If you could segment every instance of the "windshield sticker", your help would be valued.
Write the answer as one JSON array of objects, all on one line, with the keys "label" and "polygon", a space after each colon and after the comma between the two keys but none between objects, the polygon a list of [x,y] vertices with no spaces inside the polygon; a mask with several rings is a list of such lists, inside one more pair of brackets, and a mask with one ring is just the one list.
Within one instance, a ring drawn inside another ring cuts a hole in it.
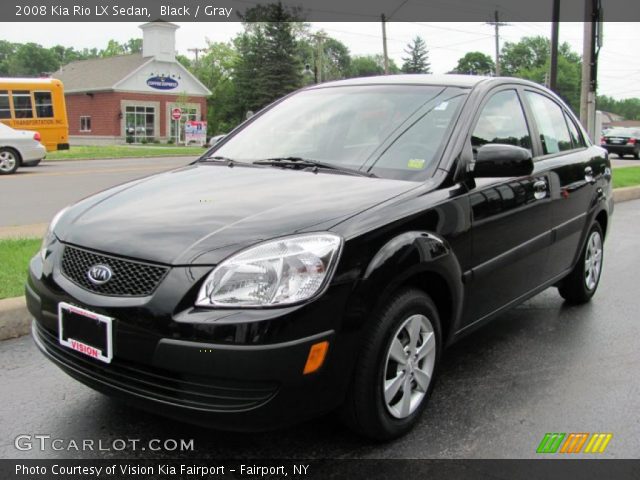
[{"label": "windshield sticker", "polygon": [[434,108],[434,110],[439,111],[443,111],[447,109],[448,105],[448,101],[444,101]]},{"label": "windshield sticker", "polygon": [[425,159],[409,159],[407,166],[410,169],[423,169],[425,164]]}]

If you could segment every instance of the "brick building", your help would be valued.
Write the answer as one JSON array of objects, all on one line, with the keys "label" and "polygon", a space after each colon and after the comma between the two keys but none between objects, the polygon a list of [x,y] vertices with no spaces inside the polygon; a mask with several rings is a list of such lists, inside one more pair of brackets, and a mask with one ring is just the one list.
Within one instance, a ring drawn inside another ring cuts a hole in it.
[{"label": "brick building", "polygon": [[[69,127],[70,143],[74,145],[136,143],[156,140],[165,142],[171,138],[176,142],[182,126],[186,120],[206,120],[207,108],[206,98],[212,93],[175,59],[175,32],[179,26],[166,22],[151,22],[141,26],[143,33],[143,53],[71,62],[52,75],[64,83]],[[177,107],[181,108],[183,115],[179,123],[172,119],[171,111]]]}]

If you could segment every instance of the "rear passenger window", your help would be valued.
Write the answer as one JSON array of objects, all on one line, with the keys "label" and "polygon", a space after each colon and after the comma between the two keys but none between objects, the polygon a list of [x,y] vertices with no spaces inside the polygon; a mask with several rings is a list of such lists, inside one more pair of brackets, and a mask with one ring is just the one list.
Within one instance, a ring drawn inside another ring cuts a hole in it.
[{"label": "rear passenger window", "polygon": [[553,154],[564,151],[570,150],[573,148],[571,139],[562,108],[557,104],[548,98],[535,92],[527,91],[526,95],[533,113],[539,132],[544,154]]},{"label": "rear passenger window", "polygon": [[34,97],[37,117],[42,118],[50,118],[54,116],[53,109],[51,92],[34,92]]},{"label": "rear passenger window", "polygon": [[531,149],[531,140],[521,103],[515,90],[504,90],[493,95],[483,108],[471,137],[472,145],[474,152],[483,145],[496,143],[513,145]]},{"label": "rear passenger window", "polygon": [[569,115],[568,116],[565,111],[565,117],[569,130],[573,146],[573,148],[581,148],[586,146],[583,137],[580,133],[574,122]]},{"label": "rear passenger window", "polygon": [[7,90],[0,90],[0,118],[11,118],[11,111],[9,101],[9,96]]}]

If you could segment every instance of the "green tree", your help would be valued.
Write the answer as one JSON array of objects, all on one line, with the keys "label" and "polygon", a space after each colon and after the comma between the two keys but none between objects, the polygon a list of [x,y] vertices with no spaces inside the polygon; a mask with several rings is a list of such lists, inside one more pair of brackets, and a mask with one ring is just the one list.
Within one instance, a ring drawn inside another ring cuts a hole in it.
[{"label": "green tree", "polygon": [[314,34],[308,34],[300,41],[300,57],[303,64],[308,65],[313,75],[311,82],[320,80],[327,81],[341,79],[348,77],[350,72],[351,57],[348,48],[341,42],[329,36],[323,32],[318,32]]},{"label": "green tree", "polygon": [[24,44],[17,44],[13,53],[7,58],[7,75],[12,76],[36,76],[53,72],[57,70],[60,64],[55,55],[51,50],[47,49],[36,43],[28,43]]},{"label": "green tree", "polygon": [[608,96],[598,96],[596,101],[597,109],[617,114],[628,120],[640,120],[640,98],[629,98],[618,100]]},{"label": "green tree", "polygon": [[237,37],[235,41],[238,57],[235,68],[237,102],[246,111],[250,110],[255,111],[298,88],[302,85],[302,76],[303,66],[299,55],[300,47],[300,37],[305,30],[297,10],[278,4],[259,5],[248,10],[242,16],[244,32]]},{"label": "green tree", "polygon": [[416,36],[404,51],[409,57],[403,57],[402,73],[430,73],[430,64],[428,60],[428,52],[425,41],[420,36]]},{"label": "green tree", "polygon": [[495,63],[491,57],[481,52],[469,52],[459,59],[456,67],[454,71],[456,73],[462,74],[483,75],[492,75],[495,71]]},{"label": "green tree", "polygon": [[[351,61],[350,77],[360,77],[384,75],[384,57],[380,54],[375,55],[354,56]],[[393,60],[389,58],[389,73],[396,74],[400,72],[400,70]]]},{"label": "green tree", "polygon": [[[544,37],[538,36],[536,37],[526,37],[516,43],[506,42],[501,54],[502,74],[528,79],[544,85],[550,69],[550,40]],[[571,50],[570,46],[565,42],[558,47],[558,68],[556,93],[567,102],[574,112],[579,112],[581,71],[581,65],[580,56]]]},{"label": "green tree", "polygon": [[234,68],[238,60],[238,54],[232,44],[219,42],[215,43],[209,42],[205,55],[200,58],[198,62],[193,64],[191,69],[200,81],[212,91],[212,95],[208,100],[208,112],[207,117],[209,134],[214,135],[228,132],[242,120],[243,113],[235,101],[236,93],[236,86],[234,82]]},{"label": "green tree", "polygon": [[124,43],[120,43],[113,39],[109,40],[106,48],[100,51],[100,56],[105,57],[109,57],[113,56],[130,54],[142,52],[142,38],[133,38]]}]

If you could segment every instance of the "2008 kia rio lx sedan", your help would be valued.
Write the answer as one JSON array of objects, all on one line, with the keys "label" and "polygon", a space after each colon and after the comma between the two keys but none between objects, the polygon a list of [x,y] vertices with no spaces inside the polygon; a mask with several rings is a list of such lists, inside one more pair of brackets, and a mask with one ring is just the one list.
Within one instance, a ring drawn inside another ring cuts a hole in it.
[{"label": "2008 kia rio lx sedan", "polygon": [[536,84],[509,78],[418,75],[355,79],[312,86],[283,98],[244,123],[191,165],[106,190],[65,209],[54,218],[38,255],[32,259],[26,292],[36,344],[48,358],[70,375],[93,388],[165,415],[225,429],[257,430],[277,427],[340,408],[348,424],[362,434],[379,439],[398,437],[415,425],[424,410],[444,347],[498,314],[553,285],[569,303],[587,302],[597,289],[603,262],[603,243],[612,210],[611,173],[607,152],[592,143],[572,113],[557,96]]}]

